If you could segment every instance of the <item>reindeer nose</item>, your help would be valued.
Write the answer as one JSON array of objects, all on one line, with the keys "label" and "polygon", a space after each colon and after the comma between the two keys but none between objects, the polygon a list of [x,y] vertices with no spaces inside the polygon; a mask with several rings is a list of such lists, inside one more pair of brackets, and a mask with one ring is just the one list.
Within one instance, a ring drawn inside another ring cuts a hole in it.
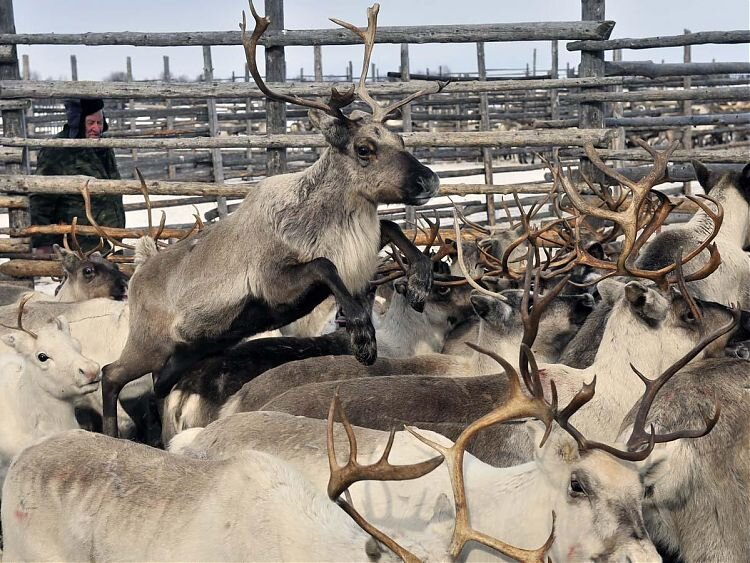
[{"label": "reindeer nose", "polygon": [[83,378],[83,379],[89,383],[93,383],[99,381],[101,372],[98,365],[94,365],[84,368],[79,368],[79,373]]}]

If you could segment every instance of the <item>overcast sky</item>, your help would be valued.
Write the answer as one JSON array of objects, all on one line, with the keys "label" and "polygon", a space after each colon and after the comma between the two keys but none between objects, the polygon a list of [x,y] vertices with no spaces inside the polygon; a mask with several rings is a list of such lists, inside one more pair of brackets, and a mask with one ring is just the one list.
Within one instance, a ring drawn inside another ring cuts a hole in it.
[{"label": "overcast sky", "polygon": [[[13,0],[17,33],[70,33],[120,31],[213,31],[237,29],[241,11],[247,8],[246,0],[132,0],[115,2],[96,0]],[[70,54],[77,54],[79,80],[101,80],[113,71],[125,71],[126,56],[132,56],[134,79],[155,79],[161,74],[164,54],[170,56],[172,74],[196,78],[202,71],[202,52],[200,47],[117,47],[19,46],[19,54],[29,54],[31,70],[40,78],[70,79]],[[608,0],[605,18],[617,21],[611,38],[675,35],[689,28],[692,32],[747,29],[750,24],[750,2],[745,0]],[[580,0],[380,0],[379,26],[580,20]],[[317,29],[335,27],[327,18],[332,16],[364,27],[368,2],[357,0],[285,0],[285,28],[290,29]],[[453,72],[476,72],[476,50],[474,45],[448,44],[444,45],[411,45],[410,50],[412,72],[445,65]],[[550,67],[550,42],[489,43],[486,48],[487,69],[524,69],[532,60],[532,50],[537,47],[537,69],[540,74]],[[323,46],[323,74],[343,74],[348,60],[354,61],[355,74],[359,73],[362,56],[362,46]],[[750,61],[750,47],[746,45],[699,45],[692,48],[692,61]],[[216,78],[229,78],[233,71],[243,77],[244,54],[241,47],[214,47],[213,60]],[[287,47],[286,52],[288,77],[297,76],[303,66],[306,74],[312,74],[313,56],[311,47]],[[626,50],[623,59],[682,62],[683,48]],[[382,72],[399,70],[399,45],[380,45],[373,51],[373,61]],[[560,42],[560,69],[578,64],[578,53],[569,53]],[[264,0],[255,0],[261,14]]]}]

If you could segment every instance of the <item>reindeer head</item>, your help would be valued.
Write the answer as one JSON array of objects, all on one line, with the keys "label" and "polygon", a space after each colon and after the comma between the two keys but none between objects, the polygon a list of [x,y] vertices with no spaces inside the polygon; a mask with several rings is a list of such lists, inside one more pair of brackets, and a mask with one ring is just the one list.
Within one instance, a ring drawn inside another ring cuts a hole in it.
[{"label": "reindeer head", "polygon": [[[255,21],[255,29],[249,37],[246,32],[245,13],[240,25],[249,71],[261,91],[271,100],[286,102],[310,108],[309,116],[312,123],[325,137],[336,160],[336,166],[346,177],[357,180],[350,186],[363,197],[375,203],[402,203],[414,205],[421,205],[437,193],[439,186],[438,176],[406,151],[402,138],[383,124],[388,118],[397,115],[400,108],[420,96],[441,91],[447,83],[438,83],[437,89],[419,91],[399,101],[384,107],[377,103],[367,91],[366,80],[377,27],[378,3],[368,9],[368,28],[364,30],[346,22],[332,18],[333,22],[351,31],[361,38],[365,45],[364,63],[358,85],[342,92],[334,88],[327,103],[274,92],[264,83],[257,68],[256,51],[258,41],[270,24],[270,18],[259,16],[250,1],[250,9]],[[355,111],[345,116],[342,110],[357,98],[366,103],[373,113]]]},{"label": "reindeer head", "polygon": [[2,335],[2,342],[9,347],[14,349],[26,362],[25,370],[36,383],[50,394],[61,399],[73,399],[98,390],[101,373],[99,364],[82,355],[80,343],[71,335],[69,323],[63,316],[59,316],[36,332],[24,328],[22,321],[24,308],[31,295],[29,295],[20,302],[16,327],[4,326],[13,330]]},{"label": "reindeer head", "polygon": [[128,280],[124,273],[120,271],[117,265],[104,258],[100,252],[85,254],[54,245],[54,250],[61,262],[65,277],[62,284],[57,288],[56,293],[62,301],[79,301],[100,297],[122,300],[127,296]]}]

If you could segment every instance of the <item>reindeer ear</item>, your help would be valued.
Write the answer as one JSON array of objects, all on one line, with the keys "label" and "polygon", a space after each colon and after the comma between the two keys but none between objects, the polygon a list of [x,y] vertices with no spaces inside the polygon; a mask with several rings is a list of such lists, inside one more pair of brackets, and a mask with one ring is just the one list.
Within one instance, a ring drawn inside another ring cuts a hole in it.
[{"label": "reindeer ear", "polygon": [[400,294],[401,295],[406,295],[408,287],[407,281],[404,279],[400,279],[395,281],[393,285],[396,292]]},{"label": "reindeer ear", "polygon": [[746,199],[750,200],[750,163],[743,168],[740,174],[738,182],[738,187],[742,192]]},{"label": "reindeer ear", "polygon": [[430,519],[430,524],[454,522],[455,518],[455,510],[453,504],[445,493],[441,493],[437,498],[433,509],[433,513]]},{"label": "reindeer ear", "polygon": [[2,341],[8,346],[14,349],[22,355],[29,353],[33,349],[34,343],[34,339],[30,336],[22,332],[14,332],[2,335]]},{"label": "reindeer ear", "polygon": [[495,328],[501,328],[507,324],[509,320],[513,315],[513,308],[499,298],[486,295],[475,290],[471,292],[470,301],[475,313],[481,318]]},{"label": "reindeer ear", "polygon": [[349,140],[349,130],[346,123],[319,110],[313,109],[309,109],[308,116],[312,125],[322,133],[328,143],[334,147],[340,149],[346,148]]},{"label": "reindeer ear", "polygon": [[710,179],[710,172],[708,168],[701,162],[697,160],[690,160],[695,172],[696,177],[700,184],[703,188],[707,194],[711,188]]},{"label": "reindeer ear", "polygon": [[79,257],[75,253],[63,248],[56,244],[53,245],[53,250],[62,263],[62,266],[66,273],[71,274],[76,270],[81,261]]},{"label": "reindeer ear", "polygon": [[597,289],[602,299],[607,305],[612,306],[621,296],[624,288],[624,284],[616,280],[608,278],[600,281],[596,286]]},{"label": "reindeer ear", "polygon": [[631,281],[625,285],[625,296],[633,309],[642,317],[655,321],[661,321],[665,319],[667,315],[669,306],[667,302],[656,290],[645,286],[639,282],[635,281]]}]

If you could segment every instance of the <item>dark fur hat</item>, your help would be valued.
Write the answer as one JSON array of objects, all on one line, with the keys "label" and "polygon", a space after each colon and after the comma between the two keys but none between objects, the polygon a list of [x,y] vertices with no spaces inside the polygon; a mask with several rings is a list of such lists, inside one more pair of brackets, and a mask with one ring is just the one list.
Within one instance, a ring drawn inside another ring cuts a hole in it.
[{"label": "dark fur hat", "polygon": [[[69,138],[82,138],[85,134],[85,117],[103,109],[104,103],[102,99],[96,98],[85,98],[83,99],[69,100],[65,101],[65,107],[68,127],[69,129]],[[108,123],[104,117],[102,132],[108,131]]]}]

